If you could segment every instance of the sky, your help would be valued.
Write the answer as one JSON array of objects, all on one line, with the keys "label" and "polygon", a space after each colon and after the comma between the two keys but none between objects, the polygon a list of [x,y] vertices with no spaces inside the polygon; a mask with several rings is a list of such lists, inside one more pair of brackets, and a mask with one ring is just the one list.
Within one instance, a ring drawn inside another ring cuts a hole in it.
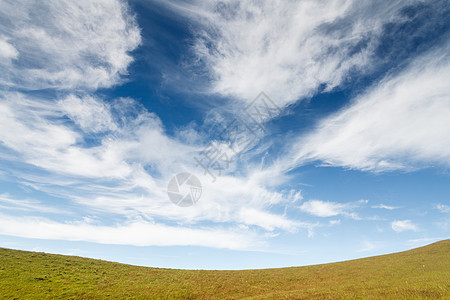
[{"label": "sky", "polygon": [[144,266],[193,269],[245,269],[311,265],[403,251],[450,237],[450,6],[448,1],[372,1],[350,0],[308,1],[104,0],[59,1],[0,0],[0,247],[88,257]]}]

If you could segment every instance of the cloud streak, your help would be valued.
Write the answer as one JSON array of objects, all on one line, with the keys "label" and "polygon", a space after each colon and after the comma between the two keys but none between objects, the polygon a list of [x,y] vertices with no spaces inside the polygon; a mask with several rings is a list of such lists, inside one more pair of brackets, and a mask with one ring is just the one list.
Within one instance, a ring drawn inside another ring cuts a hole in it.
[{"label": "cloud streak", "polygon": [[47,239],[78,241],[84,241],[107,244],[123,244],[139,246],[160,246],[187,245],[204,246],[237,250],[248,250],[261,245],[252,232],[248,232],[235,230],[208,229],[180,227],[175,227],[141,221],[130,222],[126,224],[120,224],[112,226],[93,225],[86,221],[82,221],[74,223],[62,223],[53,221],[43,218],[29,217],[25,218],[1,216],[0,225],[0,233],[6,235],[10,235],[28,238]]},{"label": "cloud streak", "polygon": [[450,68],[449,43],[416,59],[408,68],[397,74],[389,76],[355,99],[352,104],[340,111],[320,121],[316,129],[298,140],[285,160],[286,168],[312,161],[319,161],[328,166],[340,166],[353,169],[378,172],[394,170],[406,170],[437,165],[450,166],[450,120],[448,116],[450,112],[450,85]]},{"label": "cloud streak", "polygon": [[318,200],[309,200],[300,205],[299,209],[303,212],[316,216],[321,217],[329,217],[341,215],[347,216],[357,220],[361,219],[357,214],[351,211],[362,205],[367,203],[367,200],[362,200],[355,202],[344,203],[330,202]]},{"label": "cloud streak", "polygon": [[379,204],[379,205],[370,206],[373,208],[383,209],[390,210],[398,209],[400,207],[396,207],[383,204]]}]

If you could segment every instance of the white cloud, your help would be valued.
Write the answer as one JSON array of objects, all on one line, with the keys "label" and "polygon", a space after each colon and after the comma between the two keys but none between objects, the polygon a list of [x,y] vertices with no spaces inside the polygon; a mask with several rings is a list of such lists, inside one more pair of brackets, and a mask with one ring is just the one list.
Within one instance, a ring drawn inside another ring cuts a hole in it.
[{"label": "white cloud", "polygon": [[3,210],[18,210],[31,212],[35,213],[36,212],[48,213],[61,214],[69,214],[70,212],[54,207],[48,206],[39,201],[30,199],[16,199],[12,197],[8,194],[4,193],[5,194],[0,194],[0,207]]},{"label": "white cloud", "polygon": [[[103,243],[141,245],[192,245],[244,249],[258,244],[276,229],[292,232],[305,227],[310,237],[316,225],[290,219],[286,214],[271,213],[274,206],[286,208],[302,198],[299,191],[280,192],[274,187],[286,180],[281,171],[265,170],[249,165],[239,175],[225,174],[213,184],[208,176],[199,175],[203,185],[203,197],[194,207],[181,208],[172,204],[167,198],[166,187],[171,175],[190,170],[196,165],[192,155],[203,148],[198,133],[187,131],[175,137],[168,136],[159,119],[132,99],[104,100],[72,91],[108,87],[119,83],[132,59],[129,53],[140,43],[139,29],[122,1],[99,2],[95,1],[30,3],[5,1],[0,4],[0,13],[12,26],[2,30],[2,55],[7,59],[8,67],[0,76],[0,85],[17,88],[36,89],[46,88],[67,89],[70,93],[58,101],[38,99],[19,93],[4,93],[0,95],[0,148],[7,151],[25,170],[16,169],[14,174],[27,185],[46,193],[72,201],[93,214],[115,214],[134,221],[108,226],[92,224],[92,219],[69,223],[61,223],[39,218],[25,219],[3,216],[0,221],[0,233],[32,238],[79,240]],[[261,90],[267,91],[277,103],[283,105],[314,93],[320,85],[326,84],[328,90],[341,84],[350,69],[366,67],[371,45],[356,54],[349,54],[354,47],[394,14],[397,6],[384,4],[369,12],[365,4],[356,4],[349,1],[317,2],[316,1],[267,3],[259,8],[250,2],[230,2],[230,6],[211,13],[218,6],[206,3],[203,11],[193,13],[205,24],[214,25],[206,31],[199,32],[195,50],[211,70],[214,79],[212,92],[251,101]],[[311,200],[299,206],[302,211],[321,217],[342,216],[359,219],[354,209],[367,201],[340,203]],[[430,107],[425,107],[426,117],[445,107],[437,97]],[[19,208],[46,210],[40,203],[22,201],[16,203]],[[350,25],[345,25],[345,17],[356,13],[355,6],[361,5],[364,12]],[[307,159],[321,159],[327,162],[328,152],[322,156],[307,148]],[[334,22],[343,22],[336,32],[328,32]],[[227,15],[233,5],[241,6],[237,14]],[[313,138],[305,147],[320,149]],[[44,20],[33,10],[48,11]],[[176,221],[180,226],[168,226],[167,222]],[[203,222],[214,225],[207,229],[202,227]],[[439,81],[429,84],[439,88]],[[339,221],[332,221],[328,225],[338,225]],[[211,41],[211,48],[205,47]]]},{"label": "white cloud", "polygon": [[295,221],[290,220],[281,215],[277,215],[266,212],[261,210],[246,208],[244,208],[239,211],[239,217],[240,221],[244,224],[251,225],[256,225],[261,227],[267,230],[272,231],[277,228],[289,231],[294,232],[300,227],[310,228],[312,225]]},{"label": "white cloud", "polygon": [[356,252],[368,252],[373,251],[380,248],[380,247],[384,246],[384,244],[383,242],[371,241],[366,241],[368,240],[364,241],[363,240],[361,248],[355,251]]},{"label": "white cloud", "polygon": [[354,219],[358,220],[360,219],[358,215],[351,211],[363,204],[367,203],[367,201],[363,200],[356,202],[344,203],[330,202],[318,200],[310,200],[305,202],[299,207],[301,211],[308,213],[315,216],[322,217],[330,217],[340,215],[348,216]]},{"label": "white cloud", "polygon": [[8,42],[8,40],[0,36],[0,56],[1,62],[5,62],[5,61],[9,62],[11,59],[15,59],[17,58],[19,54],[17,50],[13,45]]},{"label": "white cloud", "polygon": [[[126,98],[104,100],[87,92],[119,83],[132,59],[129,53],[140,43],[139,30],[124,1],[108,1],[48,2],[0,1],[0,16],[7,26],[0,27],[2,54],[7,60],[5,69],[0,76],[0,84],[8,90],[35,89],[57,89],[56,96],[43,97],[24,93],[3,91],[0,95],[0,160],[7,160],[4,169],[26,186],[76,205],[78,211],[90,215],[113,216],[128,220],[140,219],[145,221],[118,224],[110,227],[93,224],[88,220],[62,223],[32,217],[25,219],[4,216],[0,225],[1,233],[25,237],[77,240],[138,245],[195,245],[243,249],[259,243],[276,230],[294,231],[305,227],[311,236],[314,225],[292,220],[284,214],[270,213],[272,206],[287,206],[302,198],[299,191],[278,192],[273,188],[273,173],[263,172],[249,164],[245,173],[238,176],[224,174],[214,185],[209,177],[200,175],[204,189],[202,197],[195,207],[181,208],[169,202],[166,189],[169,179],[176,173],[195,169],[194,154],[204,148],[201,137],[190,133],[173,137],[167,135],[158,117],[148,111],[135,100]],[[15,209],[34,209],[41,212],[51,212],[43,203],[16,200]],[[248,227],[255,231],[237,232],[229,226]],[[203,223],[214,224],[212,230],[201,227]],[[166,222],[177,222],[180,227],[169,227]],[[5,198],[3,202],[12,207],[13,203]],[[279,175],[278,183],[286,179]]]},{"label": "white cloud", "polygon": [[445,213],[450,213],[450,206],[442,204],[438,204],[437,206],[436,204],[436,210],[437,208],[440,212]]},{"label": "white cloud", "polygon": [[376,208],[383,209],[392,210],[397,209],[400,207],[389,206],[384,204],[381,204],[377,205],[371,206],[371,208]]},{"label": "white cloud", "polygon": [[335,220],[330,220],[329,223],[330,226],[339,225],[340,225],[341,221],[342,220],[339,219]]},{"label": "white cloud", "polygon": [[211,92],[240,99],[247,102],[253,100],[261,91],[265,91],[271,98],[281,106],[312,95],[323,85],[329,91],[347,79],[350,71],[369,69],[376,38],[385,22],[389,21],[403,4],[395,1],[379,4],[369,1],[352,1],[337,0],[333,1],[269,1],[265,2],[243,1],[195,1],[190,4],[170,3],[171,7],[197,21],[200,26],[194,27],[197,38],[193,49],[199,59],[210,71],[213,83]]},{"label": "white cloud", "polygon": [[398,233],[406,231],[417,231],[418,229],[418,227],[414,224],[413,224],[411,220],[397,220],[399,221],[395,221],[391,222],[391,225],[392,229]]},{"label": "white cloud", "polygon": [[73,95],[71,95],[57,103],[61,106],[61,110],[75,123],[85,132],[91,132],[95,133],[110,130],[114,130],[117,128],[115,123],[113,121],[108,105],[95,99],[90,96],[80,98]]},{"label": "white cloud", "polygon": [[408,240],[409,243],[414,245],[414,247],[418,247],[424,245],[428,245],[428,244],[436,242],[442,240],[447,239],[443,237],[435,237],[433,238],[426,238],[414,239]]},{"label": "white cloud", "polygon": [[4,145],[17,153],[19,159],[50,171],[90,177],[98,177],[107,176],[112,178],[125,176],[131,172],[131,167],[124,162],[117,155],[122,149],[112,140],[105,139],[104,143],[100,146],[92,147],[84,147],[78,143],[83,142],[83,137],[81,133],[66,125],[61,118],[64,114],[60,107],[51,101],[43,101],[39,99],[30,98],[18,93],[9,93],[0,96],[0,110],[4,113],[0,114],[0,140]]},{"label": "white cloud", "polygon": [[253,233],[249,231],[239,231],[236,229],[195,228],[181,227],[173,227],[161,224],[157,224],[141,221],[135,221],[124,224],[120,224],[113,226],[109,226],[93,225],[88,222],[78,222],[74,224],[56,222],[43,218],[29,217],[25,218],[13,217],[2,215],[0,219],[0,234],[17,236],[27,238],[50,239],[93,242],[107,244],[123,244],[141,246],[183,246],[187,245],[204,246],[219,248],[226,248],[236,250],[244,250],[253,249],[253,247],[262,245],[255,237]]},{"label": "white cloud", "polygon": [[338,215],[342,213],[346,207],[345,204],[336,203],[332,202],[326,202],[319,200],[311,200],[302,204],[300,207],[301,210],[310,214],[321,217],[327,217],[334,216]]},{"label": "white cloud", "polygon": [[[359,97],[348,107],[321,121],[313,132],[297,140],[290,155],[286,156],[284,168],[289,169],[294,165],[303,164],[308,161],[320,161],[327,165],[374,171],[405,170],[436,165],[450,166],[450,101],[450,84],[450,45],[447,44],[417,59],[407,68],[397,75],[389,76]],[[296,163],[292,164],[293,159]]]},{"label": "white cloud", "polygon": [[[151,165],[160,170],[169,173],[174,171],[176,162],[182,168],[184,164],[183,160],[191,159],[186,155],[198,148],[185,145],[165,135],[160,121],[154,114],[149,113],[138,103],[130,99],[118,99],[114,102],[112,107],[100,99],[89,96],[81,98],[70,95],[62,101],[55,102],[31,97],[18,93],[0,94],[0,110],[4,113],[0,114],[0,141],[7,147],[15,151],[23,161],[50,171],[67,174],[95,178],[124,178],[140,171],[140,167],[132,164],[138,162],[144,165]],[[107,131],[97,137],[89,135],[99,131]],[[94,144],[90,145],[86,142],[87,138],[96,139]],[[65,119],[65,114],[71,118],[70,122]]]},{"label": "white cloud", "polygon": [[[187,145],[176,139],[166,135],[159,119],[132,99],[118,99],[107,104],[99,98],[69,96],[60,101],[44,101],[17,93],[7,93],[0,97],[0,108],[4,113],[0,115],[0,140],[3,146],[14,152],[16,161],[26,165],[26,174],[16,169],[14,173],[32,187],[57,197],[70,200],[95,213],[111,213],[129,217],[141,216],[150,220],[156,219],[192,223],[210,221],[215,223],[252,225],[268,231],[279,230],[295,231],[300,228],[311,229],[311,225],[291,220],[287,216],[269,213],[272,205],[289,205],[302,198],[300,192],[292,190],[284,192],[272,191],[266,182],[272,181],[273,173],[262,172],[248,167],[249,172],[242,176],[222,175],[215,184],[208,175],[202,175],[203,170],[195,167],[194,153],[204,147]],[[199,172],[203,187],[202,199],[191,209],[181,208],[172,204],[168,199],[166,190],[169,179],[179,171]],[[99,131],[100,135],[91,135]]]},{"label": "white cloud", "polygon": [[1,48],[0,54],[17,60],[0,73],[0,84],[8,86],[32,89],[50,88],[65,89],[80,89],[84,88],[95,89],[99,87],[109,87],[119,82],[121,75],[126,75],[126,70],[133,58],[128,54],[140,44],[140,32],[126,4],[122,1],[117,0],[109,1],[96,1],[86,0],[73,2],[69,1],[27,1],[2,1],[0,5],[0,15],[4,24],[0,30],[1,40],[0,44]]}]

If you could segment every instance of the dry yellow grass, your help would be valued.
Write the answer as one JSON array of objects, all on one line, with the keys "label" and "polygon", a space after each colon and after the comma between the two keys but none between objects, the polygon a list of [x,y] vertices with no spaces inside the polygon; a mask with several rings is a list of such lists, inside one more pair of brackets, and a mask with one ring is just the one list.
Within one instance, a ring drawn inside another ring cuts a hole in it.
[{"label": "dry yellow grass", "polygon": [[450,239],[427,246],[404,252],[337,263],[302,267],[256,270],[230,271],[180,270],[140,267],[84,258],[4,249],[0,249],[0,295],[7,299],[67,298],[86,299],[97,298],[176,299],[326,299],[384,298],[395,299],[404,298],[411,299],[434,298],[450,299]]}]

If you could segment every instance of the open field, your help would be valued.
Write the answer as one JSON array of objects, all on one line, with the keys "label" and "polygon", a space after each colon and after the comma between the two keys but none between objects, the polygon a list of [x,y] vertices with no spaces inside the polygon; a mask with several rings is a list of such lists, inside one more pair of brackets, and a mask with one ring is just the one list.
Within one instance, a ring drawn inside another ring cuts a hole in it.
[{"label": "open field", "polygon": [[12,299],[43,298],[101,298],[212,299],[274,299],[287,298],[291,299],[356,298],[388,298],[392,299],[405,298],[441,298],[450,299],[450,240],[444,240],[427,246],[404,252],[349,261],[320,265],[274,269],[233,271],[181,270],[140,267],[84,258],[4,249],[0,248],[0,294],[2,298]]}]

